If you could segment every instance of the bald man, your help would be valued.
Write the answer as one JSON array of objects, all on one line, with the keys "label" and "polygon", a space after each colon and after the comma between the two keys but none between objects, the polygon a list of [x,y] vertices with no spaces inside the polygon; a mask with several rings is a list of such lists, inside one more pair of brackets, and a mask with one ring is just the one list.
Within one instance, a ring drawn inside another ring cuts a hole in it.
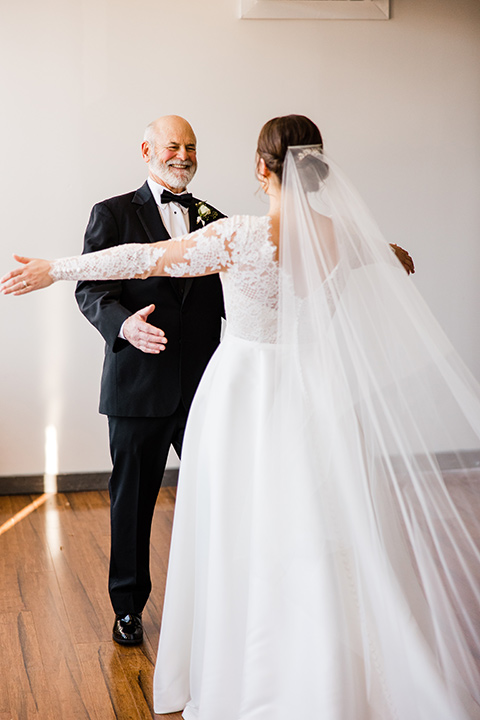
[{"label": "bald man", "polygon": [[[110,447],[113,467],[109,485],[111,504],[111,545],[109,592],[115,615],[113,639],[122,645],[136,645],[143,640],[142,612],[151,591],[149,563],[151,522],[170,446],[180,455],[187,414],[201,376],[220,339],[223,299],[219,277],[214,275],[195,279],[153,278],[146,280],[79,282],[75,296],[81,311],[103,336],[106,342],[99,411],[108,416]],[[177,115],[158,118],[146,128],[141,154],[148,167],[148,179],[142,187],[132,192],[105,200],[94,206],[85,234],[84,253],[126,243],[148,243],[179,236],[224,216],[209,204],[193,198],[186,190],[197,169],[195,134],[187,121]]]}]

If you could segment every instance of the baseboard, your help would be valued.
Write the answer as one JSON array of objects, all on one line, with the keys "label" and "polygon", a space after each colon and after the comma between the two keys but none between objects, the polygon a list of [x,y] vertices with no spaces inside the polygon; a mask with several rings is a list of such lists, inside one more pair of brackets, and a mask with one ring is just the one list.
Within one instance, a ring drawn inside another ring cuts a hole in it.
[{"label": "baseboard", "polygon": [[[74,492],[104,490],[108,489],[109,473],[66,473],[57,475],[57,492]],[[474,471],[471,478],[480,479],[480,449],[455,453],[446,452],[435,455],[446,480],[449,472],[459,469],[468,469]],[[0,495],[42,494],[45,490],[44,475],[31,475],[29,476],[8,476],[0,477]],[[166,469],[162,483],[162,487],[176,487],[178,478],[178,469]]]},{"label": "baseboard", "polygon": [[[66,473],[57,475],[57,491],[62,493],[73,492],[107,490],[110,473]],[[8,476],[0,477],[0,495],[19,495],[42,494],[45,489],[44,475],[29,475],[27,476]],[[178,469],[167,469],[164,474],[162,485],[164,487],[174,487],[177,485]]]}]

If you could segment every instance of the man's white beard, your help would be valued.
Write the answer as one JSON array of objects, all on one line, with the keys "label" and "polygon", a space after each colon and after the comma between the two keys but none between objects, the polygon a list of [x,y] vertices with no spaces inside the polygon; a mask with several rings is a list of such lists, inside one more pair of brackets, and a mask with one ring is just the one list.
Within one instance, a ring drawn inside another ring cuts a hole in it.
[{"label": "man's white beard", "polygon": [[[150,162],[152,169],[156,175],[170,187],[176,189],[181,190],[187,187],[188,183],[193,179],[196,171],[196,165],[190,161],[182,162],[173,160],[165,162],[160,161],[154,155]],[[177,168],[174,170],[169,167],[171,165],[181,165],[185,168],[181,171]]]}]

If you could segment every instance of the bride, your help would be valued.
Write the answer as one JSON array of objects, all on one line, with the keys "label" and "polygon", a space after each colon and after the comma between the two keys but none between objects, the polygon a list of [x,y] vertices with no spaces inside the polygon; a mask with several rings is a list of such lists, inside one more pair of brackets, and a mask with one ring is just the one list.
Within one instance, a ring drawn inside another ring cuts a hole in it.
[{"label": "bride", "polygon": [[50,262],[17,257],[22,266],[2,278],[4,293],[23,294],[63,279],[144,278],[153,275],[199,275],[221,272],[229,325],[224,340],[208,366],[193,403],[185,437],[154,686],[156,714],[182,710],[185,720],[283,720],[306,717],[322,720],[469,720],[480,717],[480,679],[476,664],[480,651],[480,562],[478,524],[469,511],[476,474],[468,461],[480,447],[480,391],[410,282],[356,193],[323,151],[318,127],[302,115],[271,119],[260,131],[257,152],[257,176],[271,203],[266,217],[237,216],[215,222],[187,236],[150,245],[126,245],[97,253]]}]

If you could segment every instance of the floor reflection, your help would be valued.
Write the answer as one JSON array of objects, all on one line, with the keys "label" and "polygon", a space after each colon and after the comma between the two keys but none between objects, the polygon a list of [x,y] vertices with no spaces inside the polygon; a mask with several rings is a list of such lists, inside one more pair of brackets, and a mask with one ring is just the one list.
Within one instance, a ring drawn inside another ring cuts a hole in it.
[{"label": "floor reflection", "polygon": [[49,493],[46,500],[44,517],[45,521],[45,529],[48,546],[51,554],[54,558],[60,553],[62,548],[61,537],[60,516],[58,502],[58,496],[54,493]]}]

